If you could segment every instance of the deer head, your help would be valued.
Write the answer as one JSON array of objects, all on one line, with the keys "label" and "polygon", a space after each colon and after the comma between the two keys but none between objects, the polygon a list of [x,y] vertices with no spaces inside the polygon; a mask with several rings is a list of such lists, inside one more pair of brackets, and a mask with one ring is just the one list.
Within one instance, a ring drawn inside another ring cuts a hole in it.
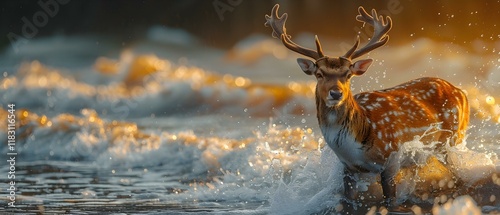
[{"label": "deer head", "polygon": [[372,59],[364,59],[353,62],[351,61],[373,50],[386,44],[389,38],[387,32],[391,29],[392,21],[390,17],[387,17],[386,21],[373,10],[371,16],[365,11],[363,7],[358,8],[359,14],[355,20],[371,25],[374,29],[374,33],[371,39],[364,47],[357,49],[359,44],[359,35],[355,43],[351,49],[341,57],[330,57],[323,54],[322,48],[319,40],[317,36],[315,37],[316,47],[316,51],[300,46],[295,43],[291,40],[291,36],[286,33],[285,23],[288,16],[286,12],[281,16],[278,15],[279,4],[276,4],[273,8],[270,16],[266,15],[266,26],[270,26],[273,30],[272,36],[276,38],[280,38],[285,47],[293,51],[313,59],[314,61],[298,57],[297,61],[302,70],[308,75],[314,75],[317,80],[316,97],[323,100],[324,104],[329,107],[333,107],[339,105],[351,94],[350,87],[350,77],[363,75],[367,70],[373,61]]}]

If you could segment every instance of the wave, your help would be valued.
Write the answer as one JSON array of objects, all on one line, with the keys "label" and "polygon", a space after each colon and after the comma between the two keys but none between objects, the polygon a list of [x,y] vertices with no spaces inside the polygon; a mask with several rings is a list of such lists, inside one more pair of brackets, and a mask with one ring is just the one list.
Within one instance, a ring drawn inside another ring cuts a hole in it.
[{"label": "wave", "polygon": [[[314,109],[313,105],[310,101],[312,96],[312,84],[292,82],[287,85],[277,85],[255,84],[248,78],[214,74],[198,68],[182,66],[172,67],[169,61],[159,59],[154,56],[138,56],[119,64],[129,64],[126,69],[127,75],[108,78],[108,83],[86,83],[63,75],[58,71],[44,66],[36,61],[24,64],[20,67],[18,76],[9,76],[1,81],[2,91],[0,95],[6,102],[15,102],[18,107],[46,113],[59,113],[63,112],[74,113],[86,108],[93,109],[104,115],[116,118],[137,117],[144,117],[152,115],[163,115],[184,114],[196,112],[207,113],[222,112],[232,114],[261,115],[272,115],[274,110],[287,114],[299,114],[310,112]],[[99,59],[95,67],[106,73],[117,72],[110,61]],[[106,74],[96,74],[86,79],[98,79]]]},{"label": "wave", "polygon": [[[19,127],[18,150],[20,160],[24,162],[37,161],[77,161],[90,163],[98,169],[110,170],[147,169],[181,176],[190,187],[182,189],[175,195],[165,195],[160,199],[182,203],[185,199],[206,202],[222,200],[240,202],[270,202],[269,212],[274,214],[317,213],[328,211],[334,212],[344,210],[341,204],[342,176],[342,164],[329,148],[325,147],[324,140],[310,128],[292,127],[270,122],[258,127],[241,127],[254,130],[249,133],[234,129],[238,138],[222,137],[218,135],[202,135],[185,129],[175,132],[140,127],[137,123],[105,119],[100,117],[94,110],[84,108],[79,115],[61,114],[53,117],[41,116],[27,110],[18,110]],[[405,154],[400,159],[411,160],[417,168],[401,169],[397,178],[398,190],[398,201],[405,202],[406,206],[415,210],[440,210],[439,205],[454,204],[451,199],[469,202],[467,210],[474,210],[476,204],[489,207],[494,206],[500,189],[500,161],[496,150],[471,150],[466,146],[477,143],[467,143],[448,148],[449,163],[445,165],[441,158],[434,156],[432,148],[416,139],[402,145],[400,152]],[[363,193],[357,203],[362,210],[370,211],[382,198],[381,190],[376,181],[377,175],[358,175],[359,190]],[[6,153],[7,147],[3,147],[2,152]],[[6,116],[5,109],[0,116]]]},{"label": "wave", "polygon": [[[193,45],[195,38],[161,40],[168,32],[157,29],[150,32],[150,39],[123,51],[116,57],[98,57],[92,66],[66,69],[43,64],[37,60],[25,62],[13,71],[4,72],[4,77],[0,82],[0,96],[2,104],[15,103],[17,109],[18,147],[19,159],[28,164],[59,162],[85,165],[92,172],[107,172],[137,170],[154,172],[154,182],[164,177],[175,181],[171,192],[132,195],[132,200],[157,199],[167,202],[212,207],[228,202],[247,202],[263,206],[259,210],[275,214],[326,213],[350,210],[342,207],[342,165],[334,154],[325,144],[316,126],[314,96],[315,83],[306,78],[296,65],[293,54],[288,55],[276,41],[255,36],[241,42],[225,55],[220,51]],[[404,144],[401,151],[413,162],[415,168],[401,169],[398,178],[398,201],[415,211],[431,211],[435,213],[454,213],[458,211],[499,211],[500,173],[499,148],[500,98],[497,93],[499,79],[497,53],[482,56],[464,51],[457,46],[421,39],[412,44],[399,47],[386,47],[373,57],[377,60],[368,76],[353,80],[353,91],[375,90],[425,75],[434,75],[446,78],[466,91],[471,105],[471,122],[466,143],[448,149],[448,160],[432,154],[432,150],[417,139]],[[381,191],[374,175],[359,175],[361,198],[356,201],[357,207],[368,212],[381,209],[372,207],[382,199]],[[187,46],[198,58],[176,53]],[[6,123],[0,125],[0,140],[6,140]],[[89,188],[81,191],[84,198],[97,194]],[[6,121],[7,111],[0,108],[0,121]],[[5,155],[8,147],[3,143],[0,149]],[[154,54],[149,54],[159,49],[167,49]],[[472,73],[470,68],[481,68]],[[38,44],[42,49],[49,45]]]}]

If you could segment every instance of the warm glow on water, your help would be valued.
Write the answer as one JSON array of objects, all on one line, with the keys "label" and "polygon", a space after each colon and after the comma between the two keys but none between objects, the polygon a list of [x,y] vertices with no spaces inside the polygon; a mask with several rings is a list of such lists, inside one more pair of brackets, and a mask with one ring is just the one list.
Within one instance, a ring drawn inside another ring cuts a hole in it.
[{"label": "warm glow on water", "polygon": [[[100,37],[40,36],[29,40],[29,48],[0,53],[0,67],[3,77],[0,81],[0,122],[7,122],[10,115],[15,115],[17,160],[16,165],[17,207],[12,212],[45,214],[70,213],[108,213],[112,211],[127,213],[182,213],[201,212],[211,214],[322,214],[356,212],[375,214],[389,212],[379,204],[383,199],[378,175],[356,174],[358,197],[350,205],[358,205],[356,210],[343,204],[343,164],[325,142],[317,122],[315,96],[316,78],[305,74],[297,64],[298,55],[285,48],[279,40],[272,38],[269,32],[258,34],[264,27],[263,13],[258,27],[245,37],[233,42],[228,49],[215,48],[220,39],[194,38],[195,33],[155,26],[145,32],[145,38],[132,43],[109,41]],[[375,61],[364,75],[352,79],[352,92],[357,93],[391,87],[416,78],[428,76],[443,78],[466,92],[470,106],[470,122],[465,143],[446,148],[446,157],[434,151],[434,145],[425,145],[420,141],[426,136],[416,136],[414,140],[401,144],[397,161],[411,166],[399,169],[397,176],[397,201],[416,214],[495,214],[500,212],[500,68],[499,37],[486,30],[479,34],[476,30],[483,17],[496,17],[496,13],[486,14],[491,9],[469,11],[462,17],[455,11],[478,7],[477,3],[455,3],[446,10],[431,9],[410,11],[410,6],[424,4],[410,1],[400,5],[413,17],[393,9],[391,5],[379,3],[382,11],[393,17],[394,24],[389,44],[368,54]],[[337,28],[319,29],[311,24],[299,28],[315,33],[301,33],[296,27],[309,18],[297,12],[308,14],[333,3],[321,4],[312,2],[297,10],[283,5],[290,15],[287,27],[295,42],[314,48],[314,34],[320,35],[326,54],[339,57],[342,48],[351,46],[355,35],[366,36],[360,24],[341,31]],[[243,13],[244,5],[254,3],[242,1],[241,6],[231,6],[234,10],[224,13],[228,17]],[[352,26],[347,19],[333,19],[336,15],[317,21]],[[8,140],[8,123],[0,123],[0,140]],[[235,26],[240,20],[228,20],[217,24]],[[0,172],[8,173],[10,166],[0,164]],[[14,104],[16,109],[14,114],[10,114],[7,104]],[[430,16],[437,19],[433,24],[423,24]],[[0,149],[4,155],[10,151],[6,143]],[[9,199],[3,194],[0,203],[7,205]],[[463,35],[451,38],[458,27]],[[426,132],[436,131],[437,127],[424,128]],[[207,30],[202,24],[196,24],[198,30]],[[216,37],[220,32],[211,32],[210,37]],[[240,33],[226,30],[227,35]],[[320,18],[328,13],[317,13]]]},{"label": "warm glow on water", "polygon": [[[262,84],[249,77],[236,76],[229,74],[219,75],[197,67],[177,66],[168,60],[152,55],[131,56],[127,52],[127,57],[120,60],[98,58],[93,67],[97,69],[92,75],[119,76],[121,72],[129,75],[121,75],[123,82],[111,82],[107,85],[86,83],[67,76],[36,61],[24,64],[19,68],[23,75],[4,78],[2,86],[7,90],[23,89],[36,95],[43,95],[37,106],[29,106],[28,100],[19,99],[17,105],[28,107],[18,110],[19,141],[24,144],[23,159],[34,162],[39,159],[69,161],[77,159],[91,166],[97,165],[104,169],[113,168],[109,180],[119,180],[118,184],[135,184],[132,178],[112,176],[124,169],[134,175],[137,167],[141,167],[141,175],[163,170],[154,167],[165,165],[165,171],[195,171],[186,176],[187,183],[175,183],[171,185],[175,192],[149,191],[164,199],[191,199],[200,202],[211,201],[205,197],[214,195],[222,199],[242,198],[245,194],[269,203],[269,212],[299,210],[277,199],[287,196],[290,203],[297,204],[321,204],[313,199],[323,191],[336,192],[337,187],[322,187],[322,183],[340,184],[334,176],[339,167],[336,158],[326,146],[315,124],[314,93],[315,83],[305,80],[291,81],[285,84]],[[396,179],[400,190],[398,196],[403,199],[411,199],[410,207],[414,211],[433,211],[457,209],[463,206],[474,211],[475,204],[486,205],[496,204],[498,187],[498,149],[495,145],[500,136],[496,130],[500,121],[500,107],[495,101],[496,94],[487,94],[484,89],[463,83],[462,88],[467,91],[472,110],[472,123],[466,148],[452,148],[449,153],[456,166],[451,169],[432,156],[418,164],[418,168],[401,169]],[[367,187],[359,200],[368,205],[375,205],[381,198],[381,190],[369,176],[363,176]],[[408,144],[409,155],[417,153],[432,155],[417,141]],[[194,113],[203,110],[203,118],[168,117],[184,110]],[[39,111],[40,104],[51,105],[63,113]],[[109,199],[97,189],[89,188],[83,192]],[[490,191],[479,189],[472,195],[466,191],[472,187],[489,187]],[[458,174],[466,183],[458,184],[453,179]],[[195,175],[204,173],[210,180],[201,180]],[[339,204],[331,203],[333,210],[344,210]],[[455,199],[465,202],[460,206],[448,200]],[[4,108],[0,115],[5,120],[8,113]],[[87,108],[73,113],[75,106]],[[141,117],[137,120],[127,120],[127,116]],[[116,72],[110,72],[109,62],[115,67]],[[239,188],[247,186],[255,187],[249,190]],[[124,188],[118,193],[128,193],[128,189]],[[44,150],[39,148],[38,144],[45,144]],[[336,196],[322,196],[334,200]],[[431,205],[443,205],[442,209]],[[274,118],[279,119],[279,123],[274,123]],[[297,192],[304,193],[297,197]]]}]

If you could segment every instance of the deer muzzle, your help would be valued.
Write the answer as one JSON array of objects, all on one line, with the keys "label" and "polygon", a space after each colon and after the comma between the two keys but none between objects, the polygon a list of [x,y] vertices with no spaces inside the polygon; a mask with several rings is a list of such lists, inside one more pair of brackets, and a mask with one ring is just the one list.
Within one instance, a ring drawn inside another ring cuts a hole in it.
[{"label": "deer muzzle", "polygon": [[335,90],[330,90],[326,99],[326,101],[325,101],[327,106],[331,107],[336,105],[339,104],[342,99],[342,97],[343,95],[341,91]]}]

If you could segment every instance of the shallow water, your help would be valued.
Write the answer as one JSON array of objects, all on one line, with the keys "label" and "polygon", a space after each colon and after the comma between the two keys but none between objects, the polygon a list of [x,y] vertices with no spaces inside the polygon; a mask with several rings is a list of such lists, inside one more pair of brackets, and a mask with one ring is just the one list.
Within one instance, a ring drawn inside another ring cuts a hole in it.
[{"label": "shallow water", "polygon": [[[341,164],[331,150],[325,145],[317,126],[313,91],[315,83],[296,66],[295,55],[288,52],[277,42],[266,36],[255,36],[243,41],[229,52],[193,44],[194,38],[181,37],[173,42],[167,39],[176,33],[168,29],[153,28],[149,38],[126,49],[114,46],[112,42],[89,52],[89,39],[60,37],[30,41],[33,49],[18,53],[4,52],[1,62],[3,77],[0,83],[1,121],[7,122],[7,104],[15,103],[17,128],[16,151],[16,208],[8,208],[8,193],[3,188],[0,205],[3,211],[30,213],[48,213],[94,214],[109,213],[185,214],[193,212],[211,214],[310,214],[353,210],[339,205],[342,185]],[[426,212],[455,214],[469,211],[500,212],[500,105],[500,57],[498,53],[474,54],[456,45],[421,39],[407,45],[383,47],[371,56],[376,62],[366,75],[353,80],[353,91],[378,90],[421,76],[436,76],[446,79],[467,91],[471,106],[471,121],[466,144],[447,149],[454,166],[453,173],[460,178],[460,183],[449,182],[446,171],[418,175],[410,170],[404,170],[398,184],[398,199],[408,207]],[[381,195],[373,176],[361,176],[362,190],[368,190],[357,202],[359,211],[368,211],[380,201]],[[431,156],[433,151],[416,140],[406,143],[406,152],[424,172],[425,167],[440,169],[415,155]],[[65,42],[71,42],[76,49],[88,53],[86,58],[65,53]],[[6,176],[10,165],[0,165],[0,171]],[[1,144],[2,155],[7,158],[8,146]],[[6,132],[0,132],[0,139],[7,140]],[[5,177],[1,177],[2,185],[11,182]],[[7,123],[2,123],[0,129],[7,132]]]}]

